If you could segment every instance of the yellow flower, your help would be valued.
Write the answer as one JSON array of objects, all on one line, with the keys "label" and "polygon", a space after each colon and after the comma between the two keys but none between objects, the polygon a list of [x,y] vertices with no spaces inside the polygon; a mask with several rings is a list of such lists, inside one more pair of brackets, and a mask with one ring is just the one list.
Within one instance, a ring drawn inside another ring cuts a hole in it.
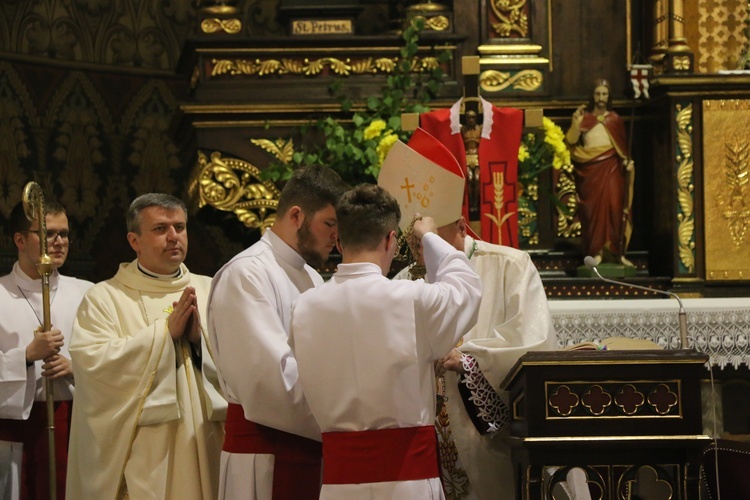
[{"label": "yellow flower", "polygon": [[397,135],[391,131],[388,131],[379,142],[376,148],[378,154],[379,162],[379,166],[383,162],[393,145],[398,139]]},{"label": "yellow flower", "polygon": [[519,163],[524,161],[530,157],[530,155],[528,149],[524,143],[522,142],[519,148],[518,155],[518,159]]},{"label": "yellow flower", "polygon": [[545,133],[544,142],[550,145],[553,150],[553,168],[559,169],[566,165],[570,164],[570,153],[564,141],[564,135],[561,128],[549,119],[545,117],[543,119],[543,126]]},{"label": "yellow flower", "polygon": [[372,121],[364,131],[363,135],[365,140],[372,139],[379,136],[386,126],[386,122],[381,119],[377,119]]}]

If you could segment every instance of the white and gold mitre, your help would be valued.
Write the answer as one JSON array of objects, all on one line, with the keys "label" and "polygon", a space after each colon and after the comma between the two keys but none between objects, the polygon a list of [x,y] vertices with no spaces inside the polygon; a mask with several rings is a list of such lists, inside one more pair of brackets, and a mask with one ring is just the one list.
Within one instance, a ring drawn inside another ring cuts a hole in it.
[{"label": "white and gold mitre", "polygon": [[462,214],[462,203],[464,198],[465,178],[459,163],[449,150],[433,136],[418,127],[407,145],[400,141],[396,142],[383,162],[378,179],[378,184],[396,198],[400,205],[402,213],[400,228],[404,231],[413,218],[413,214],[417,212],[424,216],[432,217],[439,228],[459,219]]}]

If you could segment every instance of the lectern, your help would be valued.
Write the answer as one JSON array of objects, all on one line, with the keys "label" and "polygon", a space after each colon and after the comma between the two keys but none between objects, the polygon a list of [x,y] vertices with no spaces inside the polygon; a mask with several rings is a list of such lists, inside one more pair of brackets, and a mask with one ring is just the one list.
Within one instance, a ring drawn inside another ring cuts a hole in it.
[{"label": "lectern", "polygon": [[574,468],[583,469],[592,499],[660,498],[669,499],[697,499],[699,494],[699,474],[702,451],[711,440],[703,434],[700,389],[700,380],[707,374],[705,366],[709,356],[692,350],[644,350],[610,351],[579,351],[530,352],[521,357],[504,381],[503,386],[509,393],[512,416],[510,433],[517,499],[566,499],[563,486],[569,471]]}]

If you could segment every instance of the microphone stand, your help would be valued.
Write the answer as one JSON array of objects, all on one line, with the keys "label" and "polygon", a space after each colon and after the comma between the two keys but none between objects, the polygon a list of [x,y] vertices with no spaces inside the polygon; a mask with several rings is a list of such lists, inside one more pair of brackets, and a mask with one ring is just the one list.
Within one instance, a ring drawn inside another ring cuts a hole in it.
[{"label": "microphone stand", "polygon": [[642,286],[625,282],[618,281],[603,277],[598,270],[596,260],[590,256],[584,257],[584,264],[593,271],[596,276],[603,281],[617,285],[630,287],[643,290],[662,294],[676,299],[679,304],[679,311],[678,315],[681,349],[689,349],[686,312],[681,298],[675,293],[654,288]]}]

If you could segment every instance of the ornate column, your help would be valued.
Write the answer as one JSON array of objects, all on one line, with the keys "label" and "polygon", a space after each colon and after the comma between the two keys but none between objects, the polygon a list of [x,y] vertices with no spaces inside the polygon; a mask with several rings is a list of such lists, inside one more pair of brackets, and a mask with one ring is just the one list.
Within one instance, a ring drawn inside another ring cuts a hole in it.
[{"label": "ornate column", "polygon": [[684,0],[669,0],[669,31],[670,35],[666,55],[664,70],[665,73],[693,73],[693,53],[687,44],[687,40],[684,36]]},{"label": "ornate column", "polygon": [[664,58],[668,44],[669,33],[668,14],[668,0],[654,0],[652,13],[653,17],[652,21],[653,43],[649,60],[656,68],[660,68],[663,63]]}]

